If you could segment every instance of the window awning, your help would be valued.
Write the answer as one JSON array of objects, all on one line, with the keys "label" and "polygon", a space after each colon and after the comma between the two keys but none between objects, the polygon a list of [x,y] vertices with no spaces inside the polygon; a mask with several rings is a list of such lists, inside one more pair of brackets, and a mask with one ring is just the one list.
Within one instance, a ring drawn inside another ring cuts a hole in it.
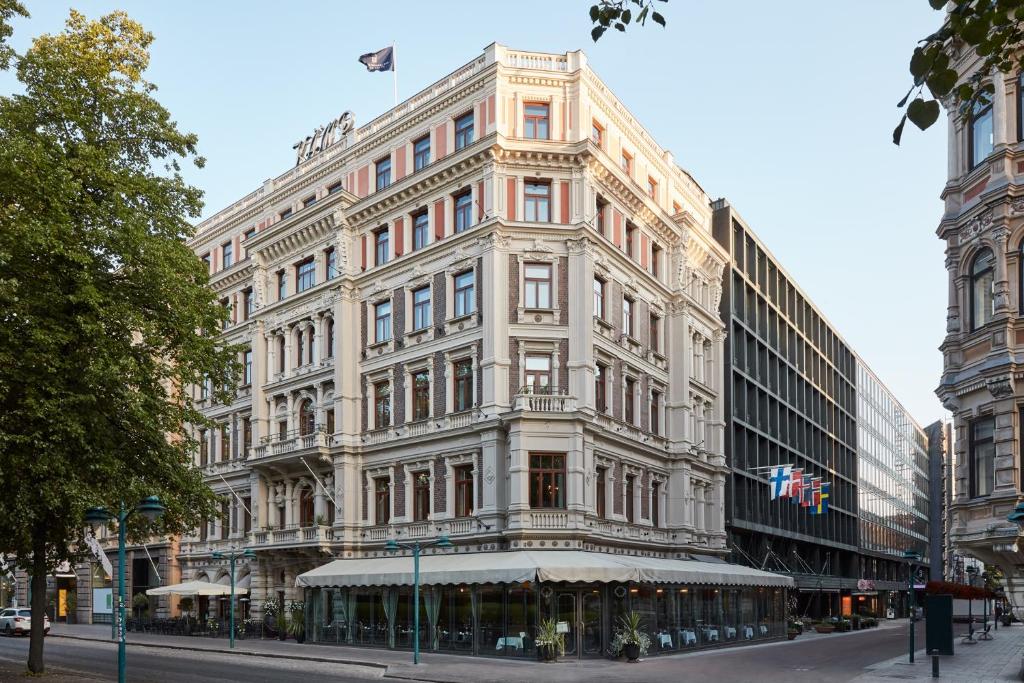
[{"label": "window awning", "polygon": [[[722,586],[793,586],[793,578],[739,565],[566,550],[526,550],[522,551],[462,553],[423,555],[420,559],[420,582],[424,585],[547,582],[632,582],[698,584]],[[298,576],[295,584],[300,587],[384,586],[413,584],[413,562],[409,555],[337,560]]]},{"label": "window awning", "polygon": [[192,581],[183,583],[171,585],[150,589],[146,591],[146,595],[165,595],[169,594],[186,595],[198,595],[202,596],[223,595],[230,593],[230,588],[219,584],[210,583],[205,581]]}]

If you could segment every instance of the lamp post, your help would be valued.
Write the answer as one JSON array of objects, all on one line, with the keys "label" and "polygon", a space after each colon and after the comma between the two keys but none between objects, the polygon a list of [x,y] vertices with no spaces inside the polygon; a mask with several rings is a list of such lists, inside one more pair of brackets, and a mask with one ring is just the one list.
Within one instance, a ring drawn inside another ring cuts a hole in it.
[{"label": "lamp post", "polygon": [[222,559],[227,558],[229,562],[230,586],[230,617],[229,626],[230,630],[229,641],[229,647],[233,649],[235,637],[235,572],[236,562],[237,558],[253,559],[256,557],[254,552],[250,548],[240,549],[233,548],[226,551],[217,550],[212,553],[213,559]]},{"label": "lamp post", "polygon": [[921,557],[919,553],[915,550],[904,550],[902,557],[907,561],[908,567],[908,600],[909,622],[909,662],[914,664],[915,638],[915,614],[916,610],[915,603],[914,574],[914,562],[920,561]]},{"label": "lamp post", "polygon": [[989,576],[988,572],[984,571],[981,574],[981,585],[983,592],[983,632],[987,637],[987,618],[989,610],[987,591],[987,585]]},{"label": "lamp post", "polygon": [[419,663],[419,561],[421,549],[433,546],[446,549],[454,547],[446,535],[442,535],[432,541],[399,542],[393,539],[388,540],[385,547],[388,552],[395,552],[402,548],[412,550],[414,563],[414,657],[413,661],[414,665]]},{"label": "lamp post", "polygon": [[[976,642],[973,637],[973,613],[972,609],[973,603],[973,598],[969,595],[969,631],[968,636],[965,642],[974,643]],[[969,587],[973,588],[973,584],[974,578],[977,572],[977,568],[972,564],[965,569],[968,576],[968,583]]]},{"label": "lamp post", "polygon": [[122,500],[116,515],[101,507],[89,508],[85,514],[85,521],[91,525],[107,524],[116,519],[118,526],[118,590],[117,613],[118,643],[118,683],[126,683],[126,639],[125,616],[125,585],[126,537],[126,521],[131,514],[136,512],[143,515],[151,522],[159,518],[166,510],[155,495],[144,499],[132,509],[128,509]]}]

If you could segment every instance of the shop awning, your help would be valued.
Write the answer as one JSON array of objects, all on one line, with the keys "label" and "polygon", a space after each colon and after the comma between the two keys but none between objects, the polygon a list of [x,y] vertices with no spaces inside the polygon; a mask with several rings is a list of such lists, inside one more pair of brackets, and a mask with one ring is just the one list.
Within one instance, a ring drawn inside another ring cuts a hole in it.
[{"label": "shop awning", "polygon": [[[679,583],[730,586],[792,586],[794,581],[789,577],[738,565],[684,560],[629,556],[583,551],[526,550],[506,552],[453,553],[420,556],[420,583],[426,585],[542,582],[624,582]],[[337,560],[297,576],[296,585],[302,587],[413,585],[413,558],[405,556]]]},{"label": "shop awning", "polygon": [[230,587],[203,581],[192,581],[183,583],[176,584],[150,589],[146,591],[146,595],[167,595],[171,594],[184,595],[197,595],[202,596],[225,595],[230,594]]}]

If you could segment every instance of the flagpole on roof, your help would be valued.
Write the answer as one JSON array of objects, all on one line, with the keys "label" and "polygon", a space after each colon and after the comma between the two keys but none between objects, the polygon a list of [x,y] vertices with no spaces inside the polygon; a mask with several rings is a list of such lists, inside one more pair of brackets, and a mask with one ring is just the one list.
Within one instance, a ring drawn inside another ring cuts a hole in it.
[{"label": "flagpole on roof", "polygon": [[392,47],[392,66],[394,90],[394,104],[397,108],[398,103],[397,72],[397,63],[396,59],[397,47],[397,43],[393,40]]}]

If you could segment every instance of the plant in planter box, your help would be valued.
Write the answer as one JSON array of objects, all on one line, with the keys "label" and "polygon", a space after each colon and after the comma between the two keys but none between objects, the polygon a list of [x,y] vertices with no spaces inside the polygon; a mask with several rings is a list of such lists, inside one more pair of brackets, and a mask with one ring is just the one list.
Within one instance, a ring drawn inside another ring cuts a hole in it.
[{"label": "plant in planter box", "polygon": [[639,612],[632,611],[619,619],[620,626],[615,629],[611,646],[612,651],[617,655],[624,654],[629,662],[636,662],[641,657],[647,654],[651,643],[650,636],[641,628],[641,617]]},{"label": "plant in planter box", "polygon": [[815,630],[819,633],[833,633],[836,629],[836,625],[828,621],[823,621],[815,624]]},{"label": "plant in planter box", "polygon": [[554,661],[560,656],[564,656],[565,652],[565,642],[564,633],[558,632],[558,623],[556,619],[552,618],[542,620],[538,632],[536,642],[538,649],[538,653],[542,660],[548,662]]},{"label": "plant in planter box", "polygon": [[298,643],[304,642],[305,634],[305,626],[304,603],[300,601],[293,601],[289,606],[290,620],[287,626],[287,633],[295,638]]},{"label": "plant in planter box", "polygon": [[801,634],[805,628],[805,623],[800,619],[791,619],[788,624],[788,630],[794,630]]}]

